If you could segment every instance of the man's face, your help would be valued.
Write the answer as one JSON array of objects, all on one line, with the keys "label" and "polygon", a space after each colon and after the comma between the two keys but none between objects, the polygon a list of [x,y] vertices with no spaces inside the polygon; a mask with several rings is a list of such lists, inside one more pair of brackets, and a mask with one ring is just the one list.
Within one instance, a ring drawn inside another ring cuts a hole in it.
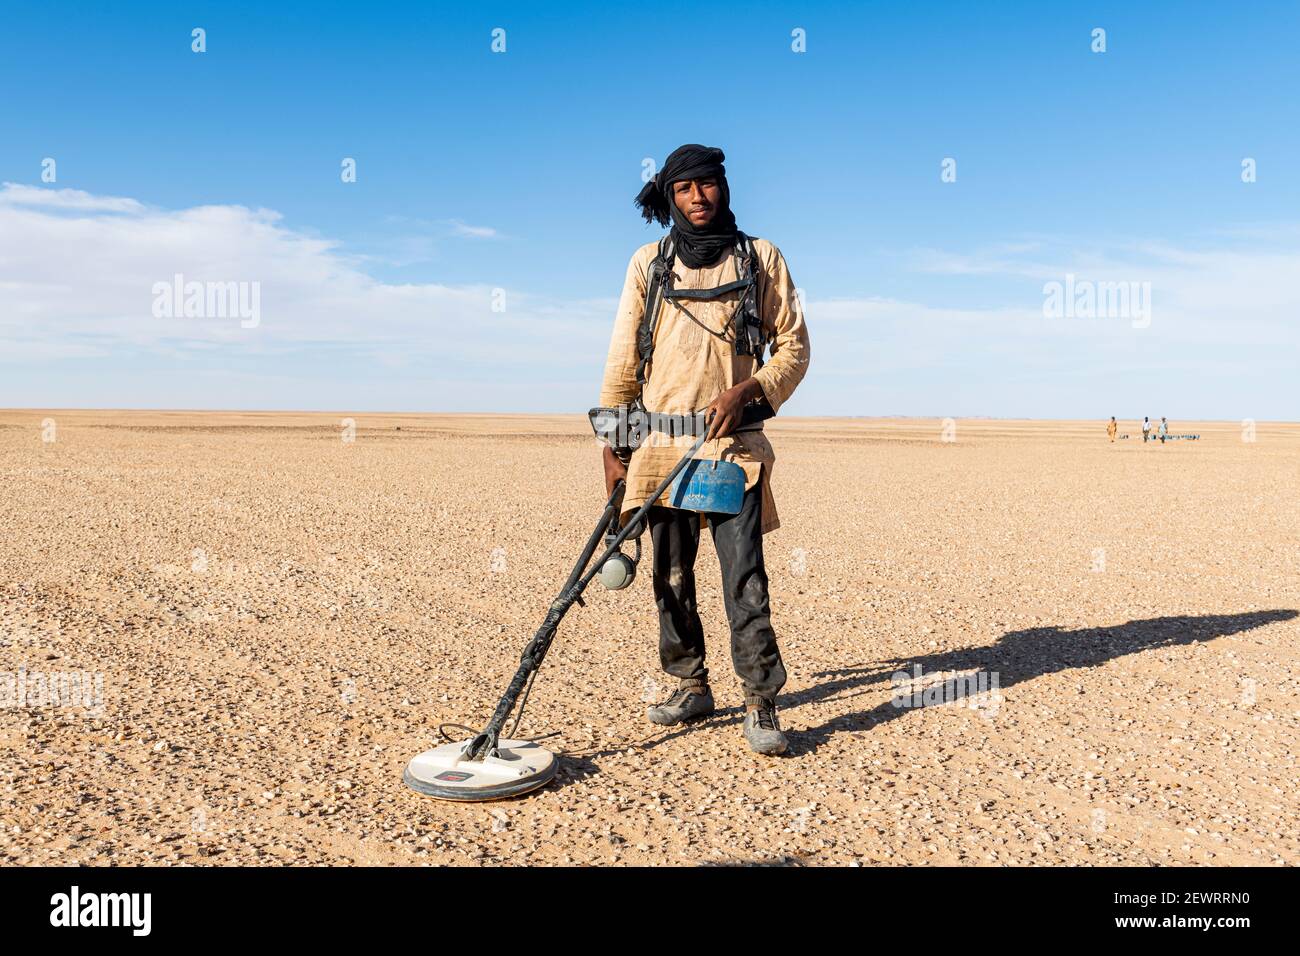
[{"label": "man's face", "polygon": [[715,178],[705,178],[679,181],[672,185],[673,198],[678,208],[691,224],[698,227],[707,225],[716,215],[720,198],[720,186]]}]

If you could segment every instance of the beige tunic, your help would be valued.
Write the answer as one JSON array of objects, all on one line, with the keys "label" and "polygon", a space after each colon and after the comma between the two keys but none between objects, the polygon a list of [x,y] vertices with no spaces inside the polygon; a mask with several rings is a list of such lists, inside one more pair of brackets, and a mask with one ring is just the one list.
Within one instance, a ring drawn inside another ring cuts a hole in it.
[{"label": "beige tunic", "polygon": [[[754,237],[760,287],[759,305],[772,356],[760,370],[753,356],[735,355],[730,322],[741,294],[735,291],[715,300],[662,302],[643,401],[647,410],[672,414],[701,412],[724,391],[754,376],[773,409],[779,411],[804,376],[810,359],[810,342],[793,282],[780,251],[769,242]],[[599,405],[613,407],[633,400],[641,390],[635,373],[639,361],[636,339],[644,308],[648,269],[659,248],[656,240],[639,248],[629,263],[607,359]],[[735,461],[746,473],[746,490],[762,482],[763,533],[780,527],[769,478],[775,458],[770,442],[760,430],[708,442],[697,453],[698,459]],[[630,457],[622,519],[639,508],[696,439],[656,434]],[[729,252],[715,265],[700,269],[688,268],[678,256],[674,263],[676,289],[710,289],[737,280],[736,257]],[[667,506],[667,491],[657,503]]]}]

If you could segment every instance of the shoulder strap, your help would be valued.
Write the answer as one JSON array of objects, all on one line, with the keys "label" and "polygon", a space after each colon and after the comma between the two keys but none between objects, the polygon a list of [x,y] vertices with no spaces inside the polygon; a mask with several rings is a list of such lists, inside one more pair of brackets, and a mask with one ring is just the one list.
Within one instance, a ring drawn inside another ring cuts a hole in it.
[{"label": "shoulder strap", "polygon": [[743,295],[737,314],[736,340],[739,352],[742,347],[746,354],[751,354],[756,362],[756,368],[761,368],[764,363],[763,355],[768,343],[767,329],[763,327],[762,304],[762,284],[766,278],[755,247],[753,237],[739,231],[736,246],[738,276],[744,276],[749,284]]},{"label": "shoulder strap", "polygon": [[758,258],[752,237],[739,231],[736,247],[737,255],[739,260],[738,267],[738,278],[754,278],[757,285],[758,278],[764,274],[758,264]]},{"label": "shoulder strap", "polygon": [[646,369],[650,361],[654,346],[654,333],[662,300],[664,277],[671,269],[674,258],[674,245],[670,233],[660,240],[656,257],[651,262],[647,274],[645,303],[637,337],[638,357],[637,379],[639,384],[645,386],[647,374]]}]

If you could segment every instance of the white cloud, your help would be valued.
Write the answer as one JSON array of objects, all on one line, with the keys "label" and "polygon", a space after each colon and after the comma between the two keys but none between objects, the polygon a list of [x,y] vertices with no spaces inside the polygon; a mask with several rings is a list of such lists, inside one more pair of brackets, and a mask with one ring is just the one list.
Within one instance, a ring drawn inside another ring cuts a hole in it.
[{"label": "white cloud", "polygon": [[[1225,232],[1185,245],[1154,241],[1106,243],[1041,239],[1020,245],[1005,244],[975,251],[918,250],[908,257],[914,273],[928,276],[924,302],[888,297],[814,299],[806,305],[813,346],[813,368],[799,398],[818,409],[839,407],[847,413],[1082,417],[1158,407],[1184,417],[1286,419],[1300,417],[1300,392],[1293,384],[1295,366],[1300,365],[1300,282],[1300,233],[1282,227],[1236,238]],[[1094,282],[1150,282],[1150,325],[1137,318],[1049,318],[1043,315],[1044,284],[1070,275]]]},{"label": "white cloud", "polygon": [[[465,362],[511,361],[516,354],[564,354],[566,340],[593,321],[606,331],[616,302],[556,303],[510,288],[505,275],[505,312],[493,311],[494,287],[486,284],[385,283],[365,273],[363,259],[343,254],[339,243],[288,229],[274,211],[236,206],[203,206],[173,211],[149,207],[134,200],[8,184],[0,192],[0,359],[106,354],[126,348],[172,354],[217,346],[230,349],[270,351],[316,347],[343,347],[364,354],[421,354]],[[154,284],[171,281],[179,273],[187,281],[260,283],[261,321],[256,328],[241,328],[238,318],[154,318]]]},{"label": "white cloud", "polygon": [[[494,284],[386,283],[367,273],[367,258],[345,254],[339,242],[291,229],[275,211],[230,205],[164,210],[126,198],[5,183],[0,192],[0,358],[13,382],[8,404],[56,404],[38,394],[47,362],[90,360],[67,368],[60,395],[85,382],[78,401],[112,405],[169,403],[185,381],[137,381],[123,364],[133,356],[151,355],[228,385],[204,400],[231,408],[239,398],[268,407],[303,407],[308,398],[318,407],[338,407],[366,396],[384,407],[501,409],[507,407],[581,408],[594,399],[617,300],[613,296],[583,300],[548,298],[513,288],[503,264],[506,312],[493,312]],[[1136,404],[1141,390],[1159,388],[1173,406],[1199,401],[1212,412],[1226,405],[1207,396],[1205,382],[1238,392],[1238,406],[1256,418],[1296,416],[1297,399],[1275,370],[1298,359],[1300,231],[1253,226],[1243,235],[1223,231],[1194,245],[1154,241],[1088,245],[1041,237],[969,252],[919,251],[910,259],[914,272],[929,276],[923,302],[900,297],[814,298],[807,306],[815,362],[794,408],[807,413],[923,413],[1076,414],[1091,403],[1096,381],[1121,375]],[[1125,319],[1048,319],[1043,316],[1042,284],[1069,274],[1096,281],[1150,281],[1152,289],[1151,327],[1135,328]],[[230,319],[154,318],[153,287],[179,274],[192,281],[260,283],[261,319],[255,329]],[[371,394],[355,383],[367,375],[390,391]],[[247,356],[276,357],[275,365],[236,365]],[[494,229],[457,224],[480,238],[500,238]]]},{"label": "white cloud", "polygon": [[466,224],[458,220],[450,220],[451,224],[456,235],[461,236],[475,238],[494,238],[498,237],[498,231],[491,227],[479,226],[474,226]]},{"label": "white cloud", "polygon": [[130,213],[143,211],[144,207],[136,200],[118,197],[99,197],[83,191],[70,189],[51,189],[5,182],[0,187],[0,204],[36,206],[54,210],[111,212],[125,212]]},{"label": "white cloud", "polygon": [[[1251,230],[1252,243],[1223,241],[1224,231],[1215,244],[1180,245],[1165,241],[1141,240],[1122,243],[1070,243],[1062,240],[1028,243],[1019,248],[1007,245],[965,254],[921,249],[910,259],[916,271],[965,279],[1001,280],[999,299],[1007,301],[1007,289],[1015,289],[1010,309],[949,310],[949,317],[959,325],[977,316],[991,333],[1006,325],[1009,313],[1035,316],[1041,334],[1085,336],[1107,322],[1122,329],[1123,320],[1048,320],[1041,317],[1042,285],[1073,275],[1078,281],[1151,283],[1152,320],[1150,329],[1133,329],[1172,346],[1261,345],[1300,348],[1300,336],[1293,318],[1300,313],[1300,232],[1276,226],[1265,234],[1258,229]],[[985,301],[990,297],[986,286],[980,296]],[[1032,330],[1017,324],[1017,334]],[[1207,350],[1203,357],[1209,362],[1215,356]]]}]

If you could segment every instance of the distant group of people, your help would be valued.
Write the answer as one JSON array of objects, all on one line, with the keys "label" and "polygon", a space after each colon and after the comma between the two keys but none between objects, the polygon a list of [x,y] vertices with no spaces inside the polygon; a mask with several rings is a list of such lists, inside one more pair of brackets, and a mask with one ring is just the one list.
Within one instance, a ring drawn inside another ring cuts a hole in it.
[{"label": "distant group of people", "polygon": [[[1149,418],[1145,415],[1141,426],[1143,443],[1157,439],[1163,443],[1168,438],[1168,424],[1166,418],[1162,416],[1154,439],[1151,434],[1153,428]],[[1112,416],[1107,426],[1107,433],[1112,444],[1116,439],[1118,428],[1116,418]]]}]

